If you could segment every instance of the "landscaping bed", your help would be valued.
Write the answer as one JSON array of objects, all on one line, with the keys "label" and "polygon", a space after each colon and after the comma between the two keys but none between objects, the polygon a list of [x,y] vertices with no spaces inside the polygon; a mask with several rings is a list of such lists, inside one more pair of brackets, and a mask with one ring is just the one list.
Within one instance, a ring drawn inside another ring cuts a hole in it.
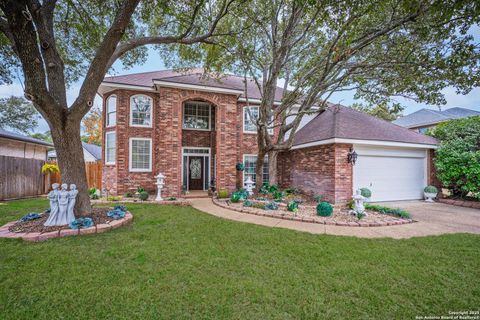
[{"label": "landscaping bed", "polygon": [[[286,205],[279,205],[277,210],[266,210],[261,208],[249,207],[245,206],[242,201],[235,203],[229,200],[213,198],[213,202],[219,206],[240,212],[257,215],[296,221],[323,224],[344,226],[361,227],[397,225],[415,222],[415,220],[408,218],[402,218],[366,209],[367,215],[360,219],[351,213],[350,209],[346,207],[335,207],[331,216],[326,217],[318,216],[316,206],[306,205],[301,205],[297,212],[288,211]],[[259,203],[257,200],[253,203]]]}]

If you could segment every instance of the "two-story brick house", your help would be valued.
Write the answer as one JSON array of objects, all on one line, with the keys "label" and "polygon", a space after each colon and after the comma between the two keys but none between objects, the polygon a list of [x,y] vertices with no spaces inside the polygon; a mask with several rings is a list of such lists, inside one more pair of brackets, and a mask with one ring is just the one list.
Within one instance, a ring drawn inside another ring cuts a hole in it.
[{"label": "two-story brick house", "polygon": [[[165,196],[179,196],[182,190],[207,190],[212,180],[217,188],[232,191],[241,186],[249,176],[255,181],[255,168],[257,149],[255,124],[250,117],[257,114],[261,95],[254,81],[247,82],[248,102],[250,106],[250,113],[246,109],[245,85],[243,77],[228,75],[219,80],[202,77],[202,70],[191,70],[186,73],[165,70],[104,78],[98,92],[103,97],[104,153],[103,186],[113,193],[121,194],[140,186],[151,192],[155,190],[155,176],[161,172],[166,176]],[[324,195],[327,201],[344,202],[350,200],[354,189],[361,187],[370,187],[380,200],[400,200],[421,198],[423,187],[433,181],[432,151],[437,143],[434,139],[356,111],[349,108],[331,106],[298,132],[292,149],[279,157],[279,182],[284,186],[293,185],[305,191]],[[356,150],[358,155],[358,163],[355,167],[349,161],[349,154]],[[275,99],[278,104],[282,97],[282,88],[278,88]],[[244,163],[245,171],[237,171],[235,165],[240,162]],[[264,180],[268,180],[268,170],[264,165]]]}]

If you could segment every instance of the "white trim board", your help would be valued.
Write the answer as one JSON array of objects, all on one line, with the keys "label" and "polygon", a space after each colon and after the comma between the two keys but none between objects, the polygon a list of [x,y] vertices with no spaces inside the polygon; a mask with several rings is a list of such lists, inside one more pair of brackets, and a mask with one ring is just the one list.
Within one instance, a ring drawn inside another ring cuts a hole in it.
[{"label": "white trim board", "polygon": [[369,140],[352,139],[340,138],[332,138],[323,140],[306,143],[294,146],[291,148],[292,150],[305,148],[322,145],[343,143],[365,145],[377,146],[398,147],[414,148],[427,149],[437,149],[438,147],[437,145],[423,144],[412,143],[396,142],[391,141]]},{"label": "white trim board", "polygon": [[158,80],[154,80],[153,83],[158,86],[163,87],[176,88],[194,90],[209,92],[223,93],[228,94],[240,95],[243,94],[243,90],[232,89],[217,87],[201,85],[196,85],[180,83],[176,83],[165,81]]}]

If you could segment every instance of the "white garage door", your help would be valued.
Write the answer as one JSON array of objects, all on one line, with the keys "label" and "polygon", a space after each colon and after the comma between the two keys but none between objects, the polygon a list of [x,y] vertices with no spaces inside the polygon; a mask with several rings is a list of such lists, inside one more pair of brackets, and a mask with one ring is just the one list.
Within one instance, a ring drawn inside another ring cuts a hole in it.
[{"label": "white garage door", "polygon": [[372,191],[371,201],[382,201],[405,200],[419,199],[423,198],[423,189],[426,184],[426,150],[422,149],[392,148],[353,146],[358,155],[357,161],[353,168],[353,181],[354,193],[358,188],[367,187]]}]

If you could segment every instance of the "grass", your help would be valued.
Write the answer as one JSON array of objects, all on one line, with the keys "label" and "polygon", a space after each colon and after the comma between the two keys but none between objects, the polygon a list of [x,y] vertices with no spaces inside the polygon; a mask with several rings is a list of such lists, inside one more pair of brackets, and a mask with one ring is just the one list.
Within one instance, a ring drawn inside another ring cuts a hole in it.
[{"label": "grass", "polygon": [[[183,319],[192,318],[217,319],[293,319],[344,318],[411,319],[418,315],[446,315],[450,311],[479,309],[480,301],[480,249],[480,236],[461,234],[403,240],[381,239],[362,239],[311,234],[222,220],[187,207],[134,204],[128,206],[135,216],[134,224],[103,234],[55,239],[40,243],[27,243],[20,240],[0,239],[0,319]],[[0,205],[0,224],[6,223],[28,212],[43,209],[47,206],[46,200],[22,200]]]},{"label": "grass", "polygon": [[365,203],[365,208],[368,209],[379,212],[379,213],[391,215],[402,218],[407,219],[411,218],[411,214],[405,210],[398,208],[391,208],[379,205]]}]

